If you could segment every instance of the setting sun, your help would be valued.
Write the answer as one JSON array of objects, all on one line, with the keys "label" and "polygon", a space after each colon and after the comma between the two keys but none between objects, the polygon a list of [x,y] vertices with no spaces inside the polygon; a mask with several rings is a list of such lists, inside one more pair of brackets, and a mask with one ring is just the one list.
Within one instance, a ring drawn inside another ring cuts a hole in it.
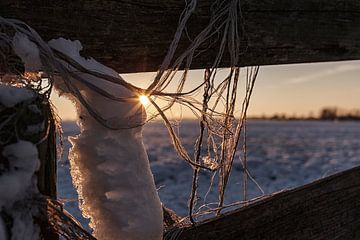
[{"label": "setting sun", "polygon": [[147,96],[143,95],[142,95],[138,97],[140,98],[139,99],[141,103],[145,106],[147,106],[149,103],[150,102]]}]

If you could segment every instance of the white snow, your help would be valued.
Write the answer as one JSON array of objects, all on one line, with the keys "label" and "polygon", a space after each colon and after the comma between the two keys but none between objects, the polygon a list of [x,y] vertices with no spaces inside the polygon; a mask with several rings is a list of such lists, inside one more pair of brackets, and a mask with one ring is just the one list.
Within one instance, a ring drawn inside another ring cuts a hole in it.
[{"label": "white snow", "polygon": [[[143,123],[145,116],[145,111],[139,101],[123,102],[118,102],[110,100],[89,89],[86,85],[80,83],[75,79],[71,79],[72,83],[79,89],[89,103],[101,116],[117,126],[127,128],[122,130],[109,130],[94,119],[75,97],[71,96],[63,83],[59,78],[55,84],[55,86],[59,92],[66,95],[76,104],[79,117],[79,124],[81,131],[79,135],[70,139],[72,146],[69,156],[73,181],[82,200],[81,208],[84,215],[90,218],[90,225],[94,230],[95,238],[102,240],[135,240],[139,239],[158,240],[162,239],[163,227],[162,207],[156,189],[145,148],[142,141],[142,127],[129,128],[127,127]],[[49,45],[66,54],[88,69],[117,77],[117,73],[92,59],[84,59],[78,54],[82,47],[79,41],[72,41],[63,39],[51,40]],[[130,97],[134,94],[123,87],[80,72],[79,75],[100,88],[117,97]]]},{"label": "white snow", "polygon": [[29,89],[24,88],[20,88],[13,86],[2,84],[0,84],[0,103],[5,106],[5,107],[10,108],[21,102],[28,100],[34,97],[34,92]]},{"label": "white snow", "polygon": [[12,42],[13,44],[13,49],[17,55],[21,58],[24,63],[25,67],[25,70],[29,72],[35,72],[41,70],[42,65],[40,59],[39,50],[35,44],[35,43],[31,42],[28,37],[24,34],[20,33],[16,33],[14,37]]},{"label": "white snow", "polygon": [[94,229],[95,236],[99,239],[161,239],[162,233],[162,217],[161,204],[158,197],[145,150],[142,143],[141,128],[116,131],[112,131],[100,126],[95,122],[91,122],[94,124],[82,124],[82,129],[81,134],[76,137],[70,139],[73,146],[70,152],[71,170],[75,185],[77,186],[79,194],[84,200],[82,207],[84,214],[91,218],[91,225]]},{"label": "white snow", "polygon": [[[304,122],[292,121],[248,121],[248,168],[251,174],[267,194],[303,185],[325,176],[360,165],[360,122],[334,122],[308,121]],[[191,190],[192,169],[188,164],[181,161],[174,150],[166,128],[162,122],[155,121],[145,125],[143,131],[144,142],[146,146],[155,180],[161,200],[165,206],[173,210],[181,216],[186,216],[188,212],[187,204]],[[243,169],[238,157],[236,157],[225,197],[225,203],[229,204],[243,199]],[[64,198],[71,199],[77,196],[69,179],[69,166],[66,153],[59,169],[59,196]],[[204,197],[207,192],[212,174],[207,171],[201,171],[199,177],[199,206],[204,203],[212,203],[218,201],[217,183],[213,187],[205,201]],[[190,153],[198,137],[199,125],[197,121],[185,121],[181,123],[179,130],[186,148]],[[78,133],[79,129],[74,122],[67,122],[63,124],[64,138]],[[248,183],[248,199],[263,195],[249,178]],[[74,215],[78,217],[79,221],[86,225],[87,223],[78,213],[76,202],[71,202],[64,207]],[[70,144],[65,140],[64,145],[64,152],[66,152]],[[217,207],[214,203],[211,207]]]},{"label": "white snow", "polygon": [[[33,223],[33,216],[36,212],[36,207],[27,204],[32,197],[38,193],[35,174],[39,167],[38,153],[35,145],[30,142],[20,140],[16,143],[5,146],[2,152],[2,156],[9,160],[9,170],[4,172],[0,176],[0,192],[2,193],[0,196],[0,208],[10,214],[13,220],[13,225],[11,232],[12,240],[28,239],[33,240],[39,239],[40,228]],[[3,224],[0,221],[0,237],[5,231]]]},{"label": "white snow", "polygon": [[33,210],[30,206],[27,213],[23,210],[14,210],[12,214],[13,220],[14,220],[12,230],[11,228],[12,236],[11,240],[40,240],[40,229],[38,225],[34,224],[34,222],[33,215],[37,213],[35,208],[33,208]]},{"label": "white snow", "polygon": [[68,39],[60,38],[56,39],[53,39],[48,42],[48,45],[54,49],[55,49],[65,54],[75,60],[81,65],[87,68],[87,69],[99,72],[116,77],[118,76],[118,73],[112,69],[108,67],[103,65],[92,58],[86,58],[86,59],[80,56],[80,52],[83,48],[81,42],[78,40],[73,41]]}]

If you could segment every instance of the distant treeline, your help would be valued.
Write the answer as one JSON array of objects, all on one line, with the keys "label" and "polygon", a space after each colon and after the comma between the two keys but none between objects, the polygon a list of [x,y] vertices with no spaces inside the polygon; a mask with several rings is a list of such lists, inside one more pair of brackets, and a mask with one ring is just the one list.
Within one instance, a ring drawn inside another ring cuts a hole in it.
[{"label": "distant treeline", "polygon": [[311,113],[306,116],[289,116],[285,114],[275,114],[271,116],[252,117],[248,117],[251,119],[255,119],[276,120],[330,120],[335,121],[333,120],[346,121],[359,121],[360,119],[360,109],[349,110],[345,110],[337,107],[325,107],[320,110],[318,115],[316,116],[315,116]]},{"label": "distant treeline", "polygon": [[324,120],[360,120],[360,111],[359,109],[350,111],[344,110],[334,107],[326,107],[328,108],[323,108],[320,112],[320,114],[319,119]]}]

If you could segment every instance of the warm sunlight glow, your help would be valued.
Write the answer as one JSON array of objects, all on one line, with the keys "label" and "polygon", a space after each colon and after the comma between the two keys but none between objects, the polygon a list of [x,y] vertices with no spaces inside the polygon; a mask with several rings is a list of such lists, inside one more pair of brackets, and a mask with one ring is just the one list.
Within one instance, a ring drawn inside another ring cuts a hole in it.
[{"label": "warm sunlight glow", "polygon": [[149,100],[147,96],[143,95],[142,94],[139,98],[140,102],[145,106],[147,106],[149,104]]}]

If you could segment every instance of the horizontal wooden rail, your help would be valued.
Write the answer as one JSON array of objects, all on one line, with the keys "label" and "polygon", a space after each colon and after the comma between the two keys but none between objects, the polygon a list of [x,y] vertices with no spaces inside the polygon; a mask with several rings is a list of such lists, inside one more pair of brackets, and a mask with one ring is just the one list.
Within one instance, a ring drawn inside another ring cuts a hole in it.
[{"label": "horizontal wooden rail", "polygon": [[[184,0],[90,0],[63,0],[59,1],[35,0],[0,0],[0,16],[22,20],[37,30],[45,40],[61,37],[80,40],[84,47],[84,54],[90,56],[122,73],[133,72],[156,71],[168,49],[178,23],[178,19],[184,7]],[[246,33],[249,39],[242,44],[248,46],[247,50],[241,57],[241,66],[297,63],[350,60],[360,59],[360,1],[350,0],[242,0],[242,8]],[[212,1],[199,1],[197,11],[191,19],[188,30],[190,38],[194,37],[206,24],[209,18],[209,7]],[[215,48],[206,50],[195,61],[192,68],[204,68],[209,66],[217,52]],[[189,42],[185,37],[177,53],[182,52]],[[226,59],[221,66],[229,66]]]},{"label": "horizontal wooden rail", "polygon": [[314,182],[296,189],[276,194],[237,210],[227,213],[222,216],[200,223],[196,226],[182,227],[177,239],[182,240],[230,240],[234,239],[255,240],[270,240],[305,239],[309,240],[332,239],[360,239],[360,166]]}]

